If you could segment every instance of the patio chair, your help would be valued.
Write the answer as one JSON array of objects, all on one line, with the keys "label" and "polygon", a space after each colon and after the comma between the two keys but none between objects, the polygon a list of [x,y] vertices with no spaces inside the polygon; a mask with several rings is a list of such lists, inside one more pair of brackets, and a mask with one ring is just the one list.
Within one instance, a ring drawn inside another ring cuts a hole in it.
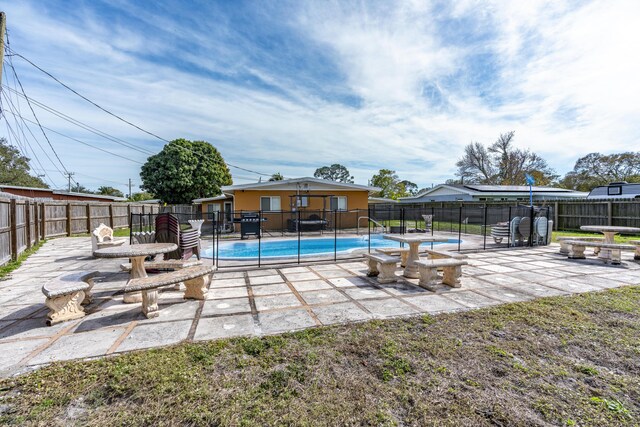
[{"label": "patio chair", "polygon": [[423,218],[425,223],[425,232],[427,232],[431,231],[432,227],[433,215],[422,215]]},{"label": "patio chair", "polygon": [[164,255],[164,259],[180,259],[187,260],[195,254],[200,260],[200,242],[197,229],[181,230],[177,217],[169,213],[158,214],[155,221],[156,231],[156,242],[163,243],[173,243],[179,246],[176,251],[170,252]]},{"label": "patio chair", "polygon": [[518,229],[521,219],[520,217],[514,217],[511,221],[509,227],[511,246],[516,246],[520,244],[521,242],[521,237],[519,232]]}]

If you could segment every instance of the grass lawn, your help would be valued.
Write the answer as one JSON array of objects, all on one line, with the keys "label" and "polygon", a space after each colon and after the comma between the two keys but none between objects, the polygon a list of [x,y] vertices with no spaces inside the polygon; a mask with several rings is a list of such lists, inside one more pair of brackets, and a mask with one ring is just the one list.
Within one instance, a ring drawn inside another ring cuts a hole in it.
[{"label": "grass lawn", "polygon": [[638,425],[640,410],[640,286],[567,297],[557,297],[460,313],[327,327],[265,338],[243,338],[177,346],[122,355],[97,361],[59,363],[31,373],[0,382],[1,425],[398,425],[471,426],[587,425],[600,426]]}]

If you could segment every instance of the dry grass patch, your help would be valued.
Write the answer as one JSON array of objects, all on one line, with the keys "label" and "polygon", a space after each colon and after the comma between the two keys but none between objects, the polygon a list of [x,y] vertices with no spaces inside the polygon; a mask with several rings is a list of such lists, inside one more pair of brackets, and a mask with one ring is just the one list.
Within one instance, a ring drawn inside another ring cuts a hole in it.
[{"label": "dry grass patch", "polygon": [[211,425],[503,425],[638,425],[640,394],[640,287],[632,287],[570,297],[551,298],[461,313],[312,329],[285,335],[215,341],[133,353],[96,361],[60,363],[1,383],[1,423],[7,425],[154,425],[158,424]]}]

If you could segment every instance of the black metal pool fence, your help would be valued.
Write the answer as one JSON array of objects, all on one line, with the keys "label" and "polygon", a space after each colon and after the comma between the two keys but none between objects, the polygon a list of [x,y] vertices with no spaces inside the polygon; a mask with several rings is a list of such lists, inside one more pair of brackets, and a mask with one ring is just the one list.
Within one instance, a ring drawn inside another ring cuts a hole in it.
[{"label": "black metal pool fence", "polygon": [[[455,248],[448,246],[448,250],[485,250],[547,244],[546,239],[536,235],[535,225],[537,218],[553,219],[551,207],[509,206],[501,205],[463,206],[456,207],[438,207],[376,208],[349,210],[248,211],[236,211],[197,213],[173,213],[178,219],[183,229],[189,227],[189,220],[205,220],[200,231],[204,254],[219,268],[236,268],[291,264],[358,259],[362,258],[361,252],[356,253],[339,249],[338,239],[350,236],[367,236],[365,251],[372,252],[370,236],[391,233],[405,234],[414,233],[426,233],[442,235],[456,241]],[[156,214],[131,214],[130,220],[133,244],[138,241],[133,238],[154,231]],[[220,256],[220,245],[254,241],[257,246],[257,254],[248,258]],[[264,244],[282,240],[290,241],[294,255],[283,257],[265,256]],[[333,250],[315,255],[308,254],[308,238],[333,239]],[[514,241],[513,227],[514,220],[528,222],[527,234]],[[508,230],[498,237],[497,229]],[[390,241],[389,247],[396,245]],[[549,234],[552,227],[549,223]]]}]

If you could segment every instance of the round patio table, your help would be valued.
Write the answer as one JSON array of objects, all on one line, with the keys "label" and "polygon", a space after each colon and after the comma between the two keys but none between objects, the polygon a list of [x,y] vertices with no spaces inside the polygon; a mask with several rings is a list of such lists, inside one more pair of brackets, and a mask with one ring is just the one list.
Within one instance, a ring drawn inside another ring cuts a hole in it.
[{"label": "round patio table", "polygon": [[[130,280],[140,278],[148,277],[144,265],[144,261],[146,257],[174,251],[178,248],[176,244],[172,243],[150,243],[148,244],[143,244],[124,246],[106,248],[96,250],[93,255],[99,258],[130,258],[131,262]],[[135,292],[129,292],[124,294],[123,302],[130,303],[142,302],[142,296],[140,291]]]},{"label": "round patio table", "polygon": [[[590,226],[582,226],[579,228],[583,231],[596,232],[600,232],[604,234],[604,242],[613,244],[614,242],[615,235],[620,233],[631,234],[636,234],[640,233],[640,228],[635,227],[613,226],[604,226],[592,225]],[[611,249],[600,248],[601,249],[597,257],[605,262],[611,260]]]},{"label": "round patio table", "polygon": [[413,278],[419,278],[418,266],[414,263],[419,260],[419,245],[426,242],[447,242],[449,238],[436,236],[428,234],[394,235],[396,234],[384,234],[382,238],[402,243],[407,243],[409,246],[409,252],[403,274],[404,277]]}]

